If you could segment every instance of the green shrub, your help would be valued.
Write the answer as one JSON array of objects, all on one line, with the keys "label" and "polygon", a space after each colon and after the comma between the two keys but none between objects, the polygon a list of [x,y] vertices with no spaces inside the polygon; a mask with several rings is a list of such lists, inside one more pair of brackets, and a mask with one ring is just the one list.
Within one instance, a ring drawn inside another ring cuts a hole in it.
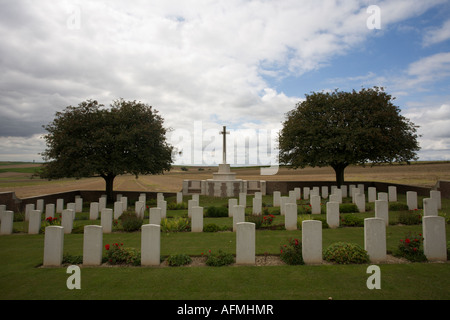
[{"label": "green shrub", "polygon": [[364,225],[364,219],[356,216],[352,214],[341,215],[341,226],[359,227],[363,227]]},{"label": "green shrub", "polygon": [[246,222],[250,222],[255,224],[255,228],[258,229],[260,229],[263,225],[264,220],[262,215],[255,215],[253,214],[245,217]]},{"label": "green shrub", "polygon": [[188,255],[184,254],[178,254],[174,255],[170,255],[167,260],[169,266],[180,266],[188,264],[192,262],[192,260]]},{"label": "green shrub", "polygon": [[206,232],[216,232],[220,230],[220,227],[218,225],[214,224],[206,224],[205,226],[204,224],[203,231]]},{"label": "green shrub", "polygon": [[369,262],[369,257],[367,253],[363,248],[356,244],[350,243],[340,242],[331,244],[325,251],[324,256],[325,261],[334,262],[340,264],[361,264]]},{"label": "green shrub", "polygon": [[302,255],[302,246],[301,242],[297,239],[289,239],[288,244],[281,246],[280,251],[280,256],[281,260],[287,264],[292,265],[303,265],[304,263]]},{"label": "green shrub", "polygon": [[115,243],[111,245],[107,244],[105,245],[106,253],[106,261],[113,265],[117,265],[124,264],[136,266],[140,265],[140,252],[133,248],[124,248],[123,243],[119,244]]},{"label": "green shrub", "polygon": [[389,205],[389,211],[404,211],[409,210],[409,208],[407,204],[399,202],[390,202]]},{"label": "green shrub", "polygon": [[405,211],[399,212],[398,217],[398,223],[406,225],[414,225],[421,224],[422,220],[422,216],[420,212],[416,210],[412,211]]},{"label": "green shrub", "polygon": [[122,214],[119,219],[120,219],[122,226],[123,230],[127,232],[131,232],[138,231],[141,227],[143,223],[143,219],[139,218],[134,212],[127,211]]},{"label": "green shrub", "polygon": [[74,256],[66,253],[63,255],[62,264],[66,264],[75,265],[82,264],[83,262],[83,257],[82,255],[78,255]]},{"label": "green shrub", "polygon": [[207,256],[206,264],[209,266],[215,266],[215,267],[219,266],[223,266],[232,264],[234,261],[234,257],[231,253],[226,253],[219,249],[218,253],[212,253],[210,250]]},{"label": "green shrub", "polygon": [[169,219],[167,218],[161,219],[161,224],[160,224],[162,233],[163,232],[180,232],[189,231],[190,227],[190,219],[188,218],[180,217],[178,217]]},{"label": "green shrub", "polygon": [[228,208],[224,207],[219,207],[211,206],[206,209],[206,217],[228,217]]},{"label": "green shrub", "polygon": [[339,206],[339,212],[342,213],[358,213],[359,211],[357,205],[353,203],[341,203]]},{"label": "green shrub", "polygon": [[188,208],[188,206],[185,202],[179,203],[173,202],[171,202],[167,204],[167,209],[170,210],[184,210]]},{"label": "green shrub", "polygon": [[311,205],[307,204],[299,204],[297,208],[297,213],[298,215],[311,214]]},{"label": "green shrub", "polygon": [[428,260],[424,254],[422,246],[423,240],[422,234],[418,233],[419,234],[407,233],[404,239],[400,239],[397,249],[393,254],[398,257],[402,257],[412,262],[422,262]]}]

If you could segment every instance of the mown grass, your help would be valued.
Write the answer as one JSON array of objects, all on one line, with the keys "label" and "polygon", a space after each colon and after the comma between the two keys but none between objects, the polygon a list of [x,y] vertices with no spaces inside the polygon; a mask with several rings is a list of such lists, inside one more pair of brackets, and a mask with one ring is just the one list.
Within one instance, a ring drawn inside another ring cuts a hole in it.
[{"label": "mown grass", "polygon": [[[369,290],[366,285],[368,264],[360,265],[274,266],[180,267],[81,267],[81,290],[69,290],[66,285],[67,278],[66,267],[56,268],[42,268],[44,234],[30,235],[24,233],[26,225],[18,220],[14,226],[16,234],[0,237],[0,299],[44,299],[49,300],[78,299],[93,300],[97,299],[208,300],[266,300],[329,299],[393,299],[407,300],[450,299],[450,264],[446,263],[379,264],[381,271],[381,290]],[[236,246],[236,234],[230,231],[209,233],[161,233],[161,255],[166,257],[171,254],[183,253],[192,256],[198,256],[209,251],[223,250],[235,254]],[[292,231],[280,230],[256,230],[256,255],[279,254],[280,246],[286,243],[289,238],[301,238],[301,230]],[[323,229],[323,249],[337,241],[351,242],[364,246],[364,229],[360,227],[344,227],[336,229]],[[421,232],[422,225],[407,226],[395,224],[397,212],[390,212],[391,223],[386,230],[388,252],[393,252],[404,235],[411,231]],[[103,236],[103,244],[123,243],[125,247],[140,248],[140,232],[116,232]],[[82,255],[83,245],[83,233],[65,234],[64,243],[64,253],[72,255]],[[87,224],[100,224],[100,220],[88,221],[87,203],[84,212],[77,214],[75,229],[80,231]],[[231,227],[232,218],[205,218],[203,223],[214,223]],[[211,199],[201,197],[201,205],[226,205],[227,199]],[[187,210],[169,210],[167,216],[172,217],[185,215]],[[440,213],[444,215],[448,213],[449,201],[443,198],[443,209]],[[362,218],[373,216],[373,211],[363,213],[354,213]],[[283,223],[283,217],[277,215],[274,224]],[[270,206],[272,197],[264,197],[263,201]],[[447,240],[450,233],[447,226]],[[268,207],[270,211],[277,208]]]}]

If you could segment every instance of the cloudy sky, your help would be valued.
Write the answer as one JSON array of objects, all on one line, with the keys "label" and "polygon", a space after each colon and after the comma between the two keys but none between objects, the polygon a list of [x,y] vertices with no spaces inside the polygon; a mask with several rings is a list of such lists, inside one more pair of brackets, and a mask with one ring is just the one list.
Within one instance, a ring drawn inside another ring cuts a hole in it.
[{"label": "cloudy sky", "polygon": [[228,153],[232,164],[241,153],[236,146],[245,137],[270,135],[279,130],[286,113],[311,91],[359,89],[363,87],[382,86],[393,96],[403,115],[420,126],[420,160],[450,160],[450,2],[442,0],[331,1],[303,0],[239,0],[209,1],[205,0],[105,1],[0,0],[0,161],[42,161],[39,155],[45,148],[42,126],[51,122],[56,112],[89,99],[95,99],[106,105],[119,98],[142,101],[156,108],[165,120],[165,125],[173,129],[169,141],[184,153],[177,161],[186,164],[194,163],[198,138],[204,149],[203,157],[221,157],[214,146],[222,140],[218,132],[225,124],[230,132],[227,143],[236,148]]}]

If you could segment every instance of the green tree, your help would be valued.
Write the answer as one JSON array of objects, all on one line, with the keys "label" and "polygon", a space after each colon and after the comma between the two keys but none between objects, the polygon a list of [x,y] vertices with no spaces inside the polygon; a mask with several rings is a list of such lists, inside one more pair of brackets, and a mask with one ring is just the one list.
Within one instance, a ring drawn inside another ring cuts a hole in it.
[{"label": "green tree", "polygon": [[49,179],[57,179],[67,177],[73,177],[77,178],[99,176],[105,180],[107,194],[109,201],[113,201],[113,183],[116,176],[128,173],[136,175],[161,174],[165,170],[169,170],[173,161],[172,156],[173,147],[166,142],[166,136],[167,129],[163,127],[163,119],[152,107],[140,102],[117,99],[111,104],[110,108],[106,108],[93,99],[80,103],[77,107],[69,106],[62,112],[57,112],[54,121],[44,127],[48,133],[44,137],[48,148],[41,154],[47,164],[43,167],[42,176]]},{"label": "green tree", "polygon": [[344,171],[347,165],[372,163],[372,165],[381,163],[406,162],[417,159],[416,152],[420,149],[417,140],[417,126],[404,117],[400,115],[400,109],[392,103],[393,98],[385,92],[383,88],[376,87],[352,92],[339,91],[312,93],[303,101],[298,103],[292,111],[288,112],[279,136],[280,163],[288,164],[295,168],[332,166],[336,174],[336,181],[339,186],[344,182]]}]

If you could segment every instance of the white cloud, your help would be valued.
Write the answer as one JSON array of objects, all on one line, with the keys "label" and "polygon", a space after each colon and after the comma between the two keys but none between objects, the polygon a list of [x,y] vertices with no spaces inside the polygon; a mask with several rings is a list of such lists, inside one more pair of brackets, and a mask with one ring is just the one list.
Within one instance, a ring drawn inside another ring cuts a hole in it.
[{"label": "white cloud", "polygon": [[434,28],[426,32],[423,38],[423,42],[424,46],[428,46],[442,42],[446,41],[450,39],[450,19],[443,23],[442,27],[438,28]]},{"label": "white cloud", "polygon": [[[367,9],[372,1],[258,1],[231,0],[223,1],[101,1],[60,1],[41,0],[4,2],[0,6],[0,35],[2,39],[0,67],[0,136],[31,137],[42,132],[41,125],[49,123],[56,111],[88,99],[95,99],[107,105],[115,98],[139,100],[150,104],[159,111],[169,127],[191,130],[195,121],[202,121],[204,129],[219,128],[225,124],[231,127],[256,128],[279,127],[285,113],[294,107],[299,98],[286,96],[282,91],[271,88],[264,78],[269,75],[279,79],[291,74],[300,75],[328,64],[334,56],[341,55],[358,46],[372,33],[366,27]],[[382,27],[420,14],[442,1],[383,1],[378,3],[381,9]],[[6,138],[17,143],[16,139]]]}]

